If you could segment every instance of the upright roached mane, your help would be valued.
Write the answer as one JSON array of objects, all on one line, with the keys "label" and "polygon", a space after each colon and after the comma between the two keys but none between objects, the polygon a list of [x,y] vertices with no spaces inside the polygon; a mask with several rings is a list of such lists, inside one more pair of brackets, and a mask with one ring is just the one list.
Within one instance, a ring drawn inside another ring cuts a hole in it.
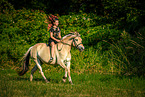
[{"label": "upright roached mane", "polygon": [[48,82],[49,82],[46,78],[42,70],[42,66],[41,68],[42,63],[51,64],[51,65],[56,64],[57,64],[64,68],[65,70],[65,74],[63,78],[63,81],[66,82],[67,74],[69,78],[68,79],[71,84],[72,84],[72,82],[70,72],[70,68],[71,54],[70,52],[72,44],[74,46],[81,51],[85,50],[84,49],[84,47],[82,43],[82,40],[79,33],[77,32],[71,32],[71,33],[67,35],[62,38],[61,42],[55,45],[55,51],[54,58],[52,62],[49,62],[50,58],[50,47],[45,43],[39,43],[29,48],[28,50],[22,59],[21,62],[23,62],[23,66],[21,71],[19,73],[20,76],[25,74],[28,70],[30,56],[33,59],[36,64],[33,68],[32,68],[30,77],[30,81],[32,81],[34,72],[38,69],[40,70],[41,74],[47,83]]}]

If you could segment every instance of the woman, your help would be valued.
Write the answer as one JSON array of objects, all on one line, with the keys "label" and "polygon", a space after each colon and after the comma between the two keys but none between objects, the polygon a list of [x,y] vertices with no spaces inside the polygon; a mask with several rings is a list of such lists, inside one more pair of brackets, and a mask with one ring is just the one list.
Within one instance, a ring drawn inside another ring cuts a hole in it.
[{"label": "woman", "polygon": [[49,43],[51,47],[51,55],[50,62],[54,61],[53,60],[54,52],[54,45],[59,42],[60,42],[61,36],[61,32],[58,26],[59,25],[59,21],[58,18],[54,17],[53,18],[53,14],[51,17],[52,17],[51,20],[49,16],[49,18],[51,21],[52,25],[49,31],[50,31],[50,34]]}]

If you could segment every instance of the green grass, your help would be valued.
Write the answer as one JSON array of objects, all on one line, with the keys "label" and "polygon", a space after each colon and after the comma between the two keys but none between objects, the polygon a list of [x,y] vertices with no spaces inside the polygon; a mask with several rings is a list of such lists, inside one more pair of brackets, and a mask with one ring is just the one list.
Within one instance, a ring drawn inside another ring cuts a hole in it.
[{"label": "green grass", "polygon": [[141,97],[145,96],[145,79],[142,77],[129,77],[112,75],[96,74],[82,74],[72,73],[72,78],[74,85],[70,85],[69,82],[63,83],[61,80],[64,73],[65,72],[59,71],[61,72],[51,72],[51,70],[48,74],[45,70],[44,72],[46,76],[50,81],[50,83],[45,83],[45,82],[39,72],[38,70],[34,75],[34,79],[31,83],[29,80],[29,78],[30,72],[26,73],[26,75],[20,77],[17,74],[14,70],[8,69],[0,69],[0,96],[3,97],[23,97],[23,96],[27,97],[32,96],[38,97],[61,96],[92,96],[97,97],[95,96],[111,97]]}]

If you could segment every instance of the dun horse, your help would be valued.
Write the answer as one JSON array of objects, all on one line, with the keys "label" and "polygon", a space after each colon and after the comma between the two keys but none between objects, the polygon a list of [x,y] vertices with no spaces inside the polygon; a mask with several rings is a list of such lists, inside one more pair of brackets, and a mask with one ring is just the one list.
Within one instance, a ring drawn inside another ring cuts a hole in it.
[{"label": "dun horse", "polygon": [[71,84],[72,84],[72,82],[70,72],[70,67],[71,55],[70,50],[71,52],[71,46],[74,46],[81,51],[85,50],[84,49],[84,47],[82,43],[82,40],[79,33],[77,32],[73,32],[67,35],[62,38],[61,42],[55,45],[55,51],[54,55],[55,54],[52,62],[49,62],[50,58],[50,47],[45,43],[39,43],[29,48],[28,50],[22,59],[21,62],[25,62],[23,64],[23,68],[19,73],[20,76],[24,75],[28,70],[29,62],[29,60],[30,56],[34,61],[36,64],[31,71],[30,80],[31,81],[32,81],[34,72],[38,69],[39,69],[41,74],[46,82],[49,82],[46,78],[42,70],[42,66],[41,68],[42,63],[51,64],[51,65],[56,64],[60,65],[61,67],[65,69],[65,74],[63,78],[63,81],[66,82],[67,75],[68,75],[68,79]]}]

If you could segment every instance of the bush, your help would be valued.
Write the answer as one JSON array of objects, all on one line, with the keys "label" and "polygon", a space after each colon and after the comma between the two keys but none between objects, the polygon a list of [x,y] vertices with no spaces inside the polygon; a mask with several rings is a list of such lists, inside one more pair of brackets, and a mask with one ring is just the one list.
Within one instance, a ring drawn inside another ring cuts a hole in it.
[{"label": "bush", "polygon": [[3,9],[0,15],[0,19],[1,23],[0,27],[1,33],[1,43],[0,43],[2,47],[0,52],[1,54],[2,55],[0,60],[2,60],[1,63],[3,64],[4,62],[11,61],[15,62],[21,57],[22,57],[29,47],[37,43],[42,42],[46,43],[48,41],[49,35],[47,29],[47,24],[45,23],[44,22],[46,18],[46,14],[43,12],[38,11],[40,10],[28,10],[24,9],[18,10],[14,10],[13,6],[8,3],[9,2],[3,2],[5,3],[2,7]]}]

